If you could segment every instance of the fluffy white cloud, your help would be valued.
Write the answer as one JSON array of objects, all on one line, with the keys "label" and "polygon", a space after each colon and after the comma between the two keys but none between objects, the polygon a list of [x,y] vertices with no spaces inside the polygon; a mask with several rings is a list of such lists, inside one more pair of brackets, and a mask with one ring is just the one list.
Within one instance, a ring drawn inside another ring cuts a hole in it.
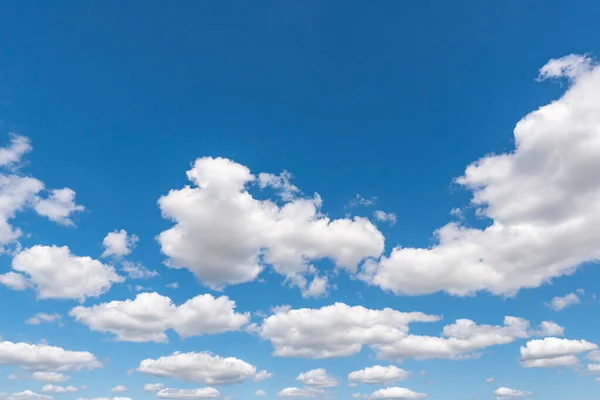
[{"label": "fluffy white cloud", "polygon": [[188,268],[200,280],[210,287],[218,289],[226,285],[254,280],[266,265],[271,265],[275,271],[284,275],[290,282],[304,290],[307,284],[305,277],[311,270],[310,261],[329,257],[337,267],[354,272],[361,261],[367,258],[380,256],[384,247],[384,237],[368,219],[359,217],[332,220],[321,212],[321,198],[317,195],[313,198],[283,196],[283,205],[278,205],[277,201],[255,199],[249,191],[252,185],[285,186],[280,179],[270,176],[257,179],[248,168],[228,159],[207,157],[197,159],[187,175],[193,185],[172,191],[158,200],[163,217],[173,221],[175,225],[158,236],[162,252],[169,257],[167,265],[173,268]]},{"label": "fluffy white cloud", "polygon": [[144,266],[140,263],[138,263],[127,261],[122,261],[122,270],[132,279],[149,279],[155,277],[159,275],[156,271],[150,270]]},{"label": "fluffy white cloud", "polygon": [[552,59],[540,69],[539,73],[538,80],[542,80],[554,78],[564,78],[574,79],[585,73],[588,73],[592,68],[594,63],[590,57],[586,55],[571,54],[557,59]]},{"label": "fluffy white cloud", "polygon": [[398,381],[404,381],[409,377],[410,373],[393,365],[386,366],[376,365],[375,366],[352,372],[348,375],[348,380],[352,382],[357,382],[367,384],[389,384]]},{"label": "fluffy white cloud", "polygon": [[62,348],[43,344],[14,343],[9,341],[4,341],[0,343],[0,365],[5,365],[16,366],[26,370],[30,370],[46,372],[59,371],[57,372],[74,371],[85,369],[93,369],[101,367],[102,365],[93,354],[83,351],[69,351]]},{"label": "fluffy white cloud", "polygon": [[32,377],[36,380],[42,382],[49,382],[56,383],[65,382],[69,380],[70,376],[65,374],[54,372],[42,371],[38,371],[33,373]]},{"label": "fluffy white cloud", "polygon": [[43,246],[37,245],[22,251],[13,258],[12,265],[13,270],[19,273],[37,292],[38,298],[43,299],[53,298],[58,299],[77,299],[82,301],[87,297],[96,297],[108,291],[113,283],[123,282],[123,278],[116,274],[114,268],[89,257],[81,257],[72,254],[67,246],[60,247],[54,246]]},{"label": "fluffy white cloud", "polygon": [[123,229],[113,232],[109,232],[103,240],[104,252],[102,253],[102,257],[110,257],[108,256],[122,257],[130,254],[140,239],[135,235],[128,235],[127,231]]},{"label": "fluffy white cloud", "polygon": [[266,370],[260,370],[256,375],[254,379],[255,382],[260,382],[269,379],[273,377],[273,373],[271,373]]},{"label": "fluffy white cloud", "polygon": [[110,390],[112,391],[110,392],[116,393],[120,392],[124,392],[128,391],[128,388],[122,385],[118,385]]},{"label": "fluffy white cloud", "polygon": [[492,377],[488,378],[484,381],[487,383],[492,383],[496,380]]},{"label": "fluffy white cloud", "polygon": [[36,325],[38,325],[43,322],[53,322],[61,319],[61,315],[57,313],[51,314],[41,313],[37,313],[37,314],[27,320],[26,321],[27,324]]},{"label": "fluffy white cloud", "polygon": [[192,400],[196,399],[213,398],[220,396],[220,394],[218,390],[211,387],[205,387],[207,388],[189,389],[176,389],[168,388],[160,390],[157,394],[157,398],[178,399],[187,399]]},{"label": "fluffy white cloud", "polygon": [[550,307],[555,311],[560,311],[566,308],[571,305],[579,304],[580,300],[576,293],[570,293],[562,297],[558,296],[553,298],[550,303]]},{"label": "fluffy white cloud", "polygon": [[577,61],[572,57],[559,63],[551,62],[542,69],[542,77],[567,75],[575,79],[561,98],[525,116],[514,128],[515,149],[509,153],[487,156],[468,166],[464,174],[455,181],[473,193],[472,203],[480,216],[489,219],[490,225],[481,229],[453,221],[435,231],[436,244],[427,248],[397,247],[379,261],[367,263],[361,275],[367,282],[397,294],[417,295],[445,291],[453,295],[465,296],[480,291],[501,295],[511,295],[523,288],[537,287],[557,277],[573,273],[583,262],[599,260],[600,255],[600,174],[595,173],[600,169],[600,67],[590,67],[587,61]]},{"label": "fluffy white cloud", "polygon": [[544,368],[562,366],[574,366],[580,364],[576,354],[599,349],[596,344],[583,340],[573,340],[548,337],[540,340],[532,340],[526,343],[526,345],[520,347],[520,360],[522,365],[527,368]]},{"label": "fluffy white cloud", "polygon": [[600,350],[596,350],[588,353],[586,357],[590,360],[594,362],[600,362]]},{"label": "fluffy white cloud", "polygon": [[144,391],[147,392],[157,392],[162,389],[164,388],[164,384],[160,383],[156,383],[152,384],[145,384],[143,388]]},{"label": "fluffy white cloud", "polygon": [[427,397],[427,395],[423,393],[418,393],[406,388],[398,387],[390,387],[382,389],[373,392],[369,397],[369,399],[386,399],[405,400],[422,399]]},{"label": "fluffy white cloud", "polygon": [[375,211],[374,212],[374,216],[377,221],[384,222],[388,223],[391,226],[395,225],[397,221],[397,217],[395,213],[387,213],[381,210],[377,210]]},{"label": "fluffy white cloud", "polygon": [[261,389],[257,390],[256,390],[254,394],[256,396],[266,396],[267,393],[263,390],[259,390]]},{"label": "fluffy white cloud", "polygon": [[296,379],[304,384],[304,385],[316,388],[325,388],[334,387],[339,384],[337,380],[327,374],[326,369],[320,368],[304,372],[299,374]]},{"label": "fluffy white cloud", "polygon": [[22,291],[31,287],[32,285],[30,281],[26,277],[19,273],[12,272],[12,271],[4,274],[0,274],[0,283],[1,283],[10,288],[17,291]]},{"label": "fluffy white cloud", "polygon": [[494,393],[496,395],[496,399],[499,400],[503,400],[512,398],[523,397],[527,397],[532,395],[532,393],[527,391],[518,390],[512,389],[505,387],[501,387],[497,389],[496,389]]},{"label": "fluffy white cloud", "polygon": [[317,309],[293,309],[283,308],[276,310],[274,314],[264,319],[262,325],[259,329],[259,335],[266,340],[270,340],[275,348],[273,354],[277,356],[290,357],[324,358],[348,356],[359,352],[364,344],[373,346],[396,341],[405,336],[408,331],[408,325],[413,322],[434,322],[439,320],[439,316],[423,314],[419,312],[405,313],[388,308],[381,310],[373,310],[358,306],[352,307],[342,303],[335,304]]},{"label": "fluffy white cloud", "polygon": [[320,392],[312,388],[307,388],[287,387],[278,392],[276,396],[283,397],[289,397],[287,398],[296,397],[311,398],[316,396]]},{"label": "fluffy white cloud", "polygon": [[48,384],[43,387],[42,392],[47,393],[61,394],[68,393],[73,393],[78,391],[77,387],[71,386],[65,387],[53,385],[54,384]]},{"label": "fluffy white cloud", "polygon": [[52,400],[53,398],[54,397],[38,394],[29,390],[24,390],[26,391],[15,393],[13,394],[8,397],[8,400]]},{"label": "fluffy white cloud", "polygon": [[66,226],[74,226],[73,222],[70,218],[70,215],[74,213],[84,211],[85,207],[81,205],[76,205],[75,200],[76,192],[69,188],[65,188],[61,189],[56,189],[52,190],[47,198],[35,198],[34,209],[39,215],[44,216],[53,221]]},{"label": "fluffy white cloud", "polygon": [[22,156],[31,151],[32,149],[29,138],[13,133],[9,134],[10,139],[10,143],[8,147],[0,147],[0,166],[4,167],[19,163],[21,160]]},{"label": "fluffy white cloud", "polygon": [[208,385],[224,385],[236,383],[254,379],[256,375],[256,367],[253,366],[242,360],[232,357],[225,358],[207,353],[199,353],[195,352],[185,353],[176,352],[168,356],[164,356],[157,359],[146,359],[141,361],[137,371],[146,373],[157,376],[174,378],[186,381],[199,382]]},{"label": "fluffy white cloud", "polygon": [[540,325],[539,335],[542,336],[563,336],[564,334],[564,327],[561,326],[551,321],[543,321]]},{"label": "fluffy white cloud", "polygon": [[216,298],[209,294],[199,295],[178,306],[174,304],[170,298],[156,293],[140,293],[134,300],[114,301],[89,307],[79,306],[72,309],[69,314],[78,321],[88,326],[91,330],[116,334],[116,340],[140,342],[150,341],[159,342],[168,342],[165,330],[172,329],[183,338],[205,334],[214,334],[242,329],[250,321],[250,313],[235,313],[236,304],[227,297],[223,296]]}]

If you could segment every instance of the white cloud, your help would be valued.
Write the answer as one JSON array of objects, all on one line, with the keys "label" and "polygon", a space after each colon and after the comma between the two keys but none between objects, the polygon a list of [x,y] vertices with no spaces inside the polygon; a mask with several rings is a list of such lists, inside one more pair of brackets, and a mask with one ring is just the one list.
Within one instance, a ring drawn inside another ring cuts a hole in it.
[{"label": "white cloud", "polygon": [[540,325],[540,330],[539,332],[540,336],[563,336],[564,334],[564,327],[561,326],[551,321],[543,321]]},{"label": "white cloud", "polygon": [[550,303],[550,307],[555,311],[560,311],[566,308],[571,305],[579,304],[580,300],[578,296],[574,293],[570,293],[562,297],[557,296],[552,299]]},{"label": "white cloud", "polygon": [[187,399],[192,400],[196,399],[213,398],[221,396],[218,390],[211,387],[205,387],[207,388],[189,389],[176,389],[168,388],[160,390],[157,394],[157,398],[178,399]]},{"label": "white cloud", "polygon": [[129,278],[134,279],[149,279],[155,277],[159,275],[156,271],[150,270],[144,266],[140,263],[136,263],[128,261],[122,261],[122,267],[123,271],[128,274]]},{"label": "white cloud", "polygon": [[56,383],[65,382],[69,380],[70,376],[65,374],[54,372],[42,371],[34,372],[32,376],[35,380],[43,382],[49,382]]},{"label": "white cloud", "polygon": [[588,364],[587,367],[587,371],[591,373],[595,373],[600,372],[600,364]]},{"label": "white cloud", "polygon": [[123,278],[116,274],[114,268],[89,257],[81,257],[72,254],[67,246],[60,247],[54,246],[43,246],[37,245],[22,251],[13,258],[12,265],[13,270],[16,271],[34,287],[39,299],[77,299],[82,301],[87,297],[97,297],[109,290],[113,283],[123,282]]},{"label": "white cloud", "polygon": [[273,373],[271,373],[266,370],[260,370],[256,375],[254,379],[255,382],[260,382],[269,379],[273,377]]},{"label": "white cloud", "polygon": [[135,246],[136,246],[139,239],[135,234],[128,235],[127,231],[123,229],[119,230],[116,230],[107,234],[103,241],[104,251],[101,256],[106,257],[112,256],[117,257],[122,257],[130,254]]},{"label": "white cloud", "polygon": [[258,334],[265,340],[270,340],[274,347],[274,356],[289,357],[325,358],[347,356],[358,353],[364,344],[372,346],[395,341],[405,336],[408,331],[408,325],[413,322],[434,322],[439,320],[438,316],[425,314],[417,312],[409,313],[404,313],[387,308],[382,310],[372,310],[359,306],[352,307],[342,303],[335,304],[317,309],[289,309],[285,308],[278,310],[272,315],[264,319]]},{"label": "white cloud", "polygon": [[304,372],[299,374],[296,379],[301,382],[306,386],[317,388],[325,388],[334,387],[339,384],[337,380],[327,374],[326,369],[320,368]]},{"label": "white cloud", "polygon": [[296,186],[291,183],[291,179],[293,179],[293,175],[286,171],[284,171],[279,175],[268,173],[260,173],[258,177],[258,183],[261,189],[268,187],[274,188],[284,201],[293,201],[300,190]]},{"label": "white cloud", "polygon": [[4,274],[0,274],[0,283],[1,283],[10,288],[17,291],[22,291],[27,289],[31,287],[32,285],[30,281],[20,273],[16,273],[12,271]]},{"label": "white cloud", "polygon": [[527,368],[545,368],[561,366],[575,366],[579,364],[577,354],[599,349],[596,344],[582,340],[577,340],[561,339],[552,337],[548,337],[540,340],[532,340],[527,342],[525,346],[520,346],[520,357],[521,365]]},{"label": "white cloud", "polygon": [[263,390],[259,390],[261,389],[257,390],[256,390],[254,394],[256,396],[266,396],[267,393]]},{"label": "white cloud", "polygon": [[115,334],[117,340],[124,341],[143,342],[147,341],[162,342],[168,341],[165,331],[172,328],[182,338],[240,330],[250,321],[250,313],[239,314],[235,312],[236,304],[226,296],[215,298],[209,294],[199,295],[178,306],[174,304],[170,298],[156,293],[139,293],[134,300],[114,301],[89,307],[79,306],[72,309],[68,314],[78,321],[86,325],[93,331],[108,332]]},{"label": "white cloud", "polygon": [[527,397],[532,395],[532,393],[531,392],[512,389],[504,387],[499,387],[501,388],[496,389],[494,393],[496,396],[497,400],[502,400],[519,397]]},{"label": "white cloud", "polygon": [[294,397],[311,398],[315,396],[321,392],[314,390],[316,389],[308,388],[286,387],[279,392],[278,391],[277,396],[281,397],[285,397],[289,398]]},{"label": "white cloud", "polygon": [[175,289],[179,288],[179,283],[177,282],[172,282],[174,283],[167,284],[166,287],[170,288]]},{"label": "white cloud", "polygon": [[101,367],[102,365],[93,354],[83,351],[69,351],[62,348],[43,344],[14,343],[9,341],[4,341],[0,343],[0,365],[5,365],[16,366],[26,370],[30,370],[46,372],[59,371],[57,372],[75,371],[83,369],[93,369]]},{"label": "white cloud", "polygon": [[162,389],[164,388],[164,384],[160,383],[153,383],[148,384],[145,384],[143,388],[144,391],[147,392],[157,392]]},{"label": "white cloud", "polygon": [[393,365],[386,366],[376,365],[375,366],[352,372],[348,375],[348,380],[352,382],[358,382],[366,384],[389,384],[398,381],[404,381],[409,377],[410,373]]},{"label": "white cloud", "polygon": [[225,358],[207,353],[198,353],[194,352],[186,353],[175,352],[169,356],[164,356],[157,359],[146,359],[141,361],[137,371],[142,372],[161,377],[168,377],[193,382],[199,382],[208,385],[224,385],[236,383],[254,379],[256,375],[256,368],[242,360],[232,357]]},{"label": "white cloud", "polygon": [[376,197],[372,197],[366,198],[360,195],[361,194],[356,194],[354,199],[350,202],[349,207],[355,207],[360,205],[361,206],[368,207],[373,206],[376,202],[377,198]]},{"label": "white cloud", "polygon": [[51,314],[41,313],[37,313],[37,314],[27,320],[26,321],[27,324],[36,325],[38,325],[43,322],[48,322],[48,323],[56,321],[61,319],[61,315],[57,313]]},{"label": "white cloud", "polygon": [[600,350],[596,350],[588,353],[586,356],[588,359],[594,362],[600,362]]},{"label": "white cloud", "polygon": [[583,74],[590,72],[594,64],[593,60],[587,55],[570,54],[570,55],[565,56],[558,59],[552,59],[540,69],[538,79],[541,81],[546,79],[566,77],[566,78],[573,79],[577,78]]},{"label": "white cloud", "polygon": [[307,298],[315,298],[324,297],[328,294],[328,290],[331,286],[328,282],[328,278],[325,276],[314,276],[313,279],[306,289],[301,291],[302,297]]},{"label": "white cloud", "polygon": [[496,380],[492,377],[488,378],[484,381],[487,383],[492,383]]},{"label": "white cloud", "polygon": [[388,223],[391,226],[395,225],[397,221],[397,217],[395,213],[387,213],[381,210],[378,210],[374,211],[374,217],[375,217],[377,221],[384,222]]},{"label": "white cloud", "polygon": [[116,393],[120,392],[124,392],[128,391],[128,388],[122,385],[118,385],[110,390],[112,391],[110,392]]},{"label": "white cloud", "polygon": [[468,166],[464,174],[455,182],[472,192],[472,205],[476,207],[477,214],[491,223],[482,230],[457,221],[449,223],[435,231],[436,244],[426,248],[396,247],[378,262],[367,263],[360,276],[368,282],[397,294],[417,295],[445,291],[453,295],[466,296],[482,290],[498,295],[511,295],[523,288],[537,287],[558,277],[573,273],[583,262],[600,260],[600,175],[596,173],[600,168],[600,67],[586,72],[578,67],[558,70],[548,67],[542,76],[577,75],[571,86],[561,98],[525,116],[514,128],[515,150],[505,154],[489,155]]},{"label": "white cloud", "polygon": [[405,400],[422,399],[427,397],[427,395],[423,393],[418,393],[406,388],[398,387],[390,387],[382,389],[373,392],[369,397],[369,399],[384,399]]},{"label": "white cloud", "polygon": [[313,198],[295,198],[279,206],[275,201],[254,199],[248,190],[258,179],[244,166],[225,158],[198,158],[187,174],[193,185],[172,191],[158,200],[163,217],[173,221],[175,225],[158,236],[162,252],[169,258],[167,265],[173,268],[188,268],[201,281],[212,288],[219,289],[227,285],[255,280],[265,265],[271,265],[275,271],[284,275],[289,282],[304,289],[307,283],[305,277],[311,270],[311,261],[326,258],[331,259],[337,267],[354,272],[361,260],[370,257],[377,257],[383,252],[384,237],[368,219],[359,217],[332,220],[321,212],[321,198],[317,195]]},{"label": "white cloud", "polygon": [[47,393],[61,394],[68,393],[73,393],[78,391],[77,387],[71,386],[65,387],[53,385],[54,384],[48,384],[43,387],[42,392]]},{"label": "white cloud", "polygon": [[9,133],[10,141],[10,145],[7,147],[0,147],[0,166],[4,167],[19,163],[21,160],[22,156],[31,151],[32,149],[29,138],[13,133]]},{"label": "white cloud", "polygon": [[24,390],[26,391],[15,393],[14,393],[8,397],[8,400],[52,400],[53,398],[54,397],[38,394],[29,390]]},{"label": "white cloud", "polygon": [[70,217],[71,214],[85,210],[84,206],[75,204],[75,200],[76,192],[69,188],[51,190],[50,195],[44,199],[39,197],[35,199],[34,208],[39,215],[47,217],[50,220],[66,226],[73,226],[74,224]]}]

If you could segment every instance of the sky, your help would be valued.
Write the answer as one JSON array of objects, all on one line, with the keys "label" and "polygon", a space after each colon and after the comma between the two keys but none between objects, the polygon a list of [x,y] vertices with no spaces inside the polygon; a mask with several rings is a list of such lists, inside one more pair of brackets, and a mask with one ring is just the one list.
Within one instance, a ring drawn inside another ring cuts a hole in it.
[{"label": "sky", "polygon": [[503,400],[593,400],[600,391],[600,336],[596,320],[600,222],[600,32],[596,25],[600,3],[585,1],[319,1],[104,1],[6,1],[0,4],[0,260],[0,400],[288,399]]}]

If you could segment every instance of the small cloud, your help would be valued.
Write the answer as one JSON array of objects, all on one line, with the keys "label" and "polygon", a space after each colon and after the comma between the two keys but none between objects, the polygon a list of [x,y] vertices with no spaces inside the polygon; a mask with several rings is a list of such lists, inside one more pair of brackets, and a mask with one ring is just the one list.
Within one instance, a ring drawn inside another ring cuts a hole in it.
[{"label": "small cloud", "polygon": [[397,217],[395,213],[387,213],[381,210],[377,210],[374,212],[374,216],[378,221],[387,223],[391,226],[395,225],[397,221]]}]

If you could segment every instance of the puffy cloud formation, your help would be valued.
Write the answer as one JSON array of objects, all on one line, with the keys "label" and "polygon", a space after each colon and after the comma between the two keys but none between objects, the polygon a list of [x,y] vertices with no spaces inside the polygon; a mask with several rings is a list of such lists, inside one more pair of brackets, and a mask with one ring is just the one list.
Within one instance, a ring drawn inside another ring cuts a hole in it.
[{"label": "puffy cloud formation", "polygon": [[352,307],[342,303],[335,304],[317,309],[291,309],[283,308],[278,310],[272,315],[264,319],[258,334],[265,340],[270,340],[275,349],[273,354],[277,356],[290,357],[324,358],[348,356],[359,352],[364,344],[372,346],[397,340],[405,336],[408,331],[408,325],[413,322],[434,322],[439,320],[439,316],[423,314],[419,312],[405,313],[388,308],[381,310],[373,310],[358,306]]},{"label": "puffy cloud formation", "polygon": [[53,397],[39,394],[31,391],[32,390],[25,390],[25,391],[12,394],[12,395],[8,396],[8,400],[53,400]]},{"label": "puffy cloud formation", "polygon": [[552,337],[548,337],[540,340],[532,340],[527,342],[525,346],[520,346],[520,357],[521,365],[527,368],[544,368],[564,366],[575,366],[580,364],[577,354],[599,349],[596,344],[583,340],[575,340],[563,339]]},{"label": "puffy cloud formation", "polygon": [[403,400],[407,400],[422,399],[427,397],[427,395],[423,393],[418,393],[406,388],[398,387],[389,387],[387,388],[381,389],[374,392],[369,396],[369,399],[386,399]]},{"label": "puffy cloud formation", "polygon": [[277,396],[281,397],[292,398],[296,397],[305,398],[311,398],[321,393],[320,391],[313,388],[307,387],[309,388],[286,387],[279,392],[278,391]]},{"label": "puffy cloud formation", "polygon": [[199,353],[195,352],[185,353],[176,352],[168,356],[164,356],[157,359],[146,359],[141,361],[137,371],[157,376],[174,378],[186,381],[202,383],[208,385],[224,385],[236,383],[254,379],[256,375],[256,368],[242,360],[232,357],[225,358],[207,353]]},{"label": "puffy cloud formation", "polygon": [[38,325],[44,322],[50,323],[61,319],[61,315],[57,313],[52,314],[42,313],[37,313],[37,314],[27,320],[26,321],[27,324],[34,325]]},{"label": "puffy cloud formation", "polygon": [[122,271],[128,274],[129,278],[134,279],[149,279],[155,277],[159,275],[156,271],[150,270],[144,266],[140,263],[138,263],[127,261],[122,261]]},{"label": "puffy cloud formation", "polygon": [[[21,290],[27,287],[33,287],[36,291],[39,299],[77,299],[82,301],[87,297],[97,297],[109,290],[112,284],[122,282],[123,278],[117,274],[112,266],[106,265],[95,259],[73,255],[67,246],[62,247],[37,245],[19,252],[13,259],[12,264],[13,274],[11,279],[15,279],[17,275],[21,276],[12,283],[0,279],[1,282],[16,290]],[[24,288],[20,281],[25,282]]]},{"label": "puffy cloud formation", "polygon": [[291,193],[285,179],[265,174],[257,180],[248,168],[229,159],[205,157],[197,159],[187,175],[193,185],[172,191],[158,200],[163,217],[173,221],[176,225],[157,236],[162,252],[169,257],[167,265],[173,268],[188,268],[201,281],[212,288],[219,289],[223,286],[255,280],[266,264],[272,266],[275,271],[283,275],[293,284],[305,291],[307,284],[305,277],[313,272],[310,261],[326,258],[331,259],[337,267],[355,272],[359,263],[366,258],[380,256],[384,248],[384,237],[368,219],[359,217],[332,220],[321,212],[321,199],[317,194],[312,198],[295,197],[296,190],[292,190],[293,196],[284,195],[280,206],[276,201],[255,199],[249,192],[251,185],[270,186]]},{"label": "puffy cloud formation", "polygon": [[542,336],[563,336],[564,334],[564,327],[561,326],[551,321],[543,321],[540,325],[539,335]]},{"label": "puffy cloud formation", "polygon": [[120,392],[124,392],[128,391],[128,388],[122,385],[117,385],[117,386],[112,388],[111,391],[111,392],[116,393]]},{"label": "puffy cloud formation", "polygon": [[505,400],[514,398],[525,397],[531,396],[533,394],[531,392],[519,390],[512,389],[505,387],[499,387],[501,388],[496,389],[494,393],[496,395],[496,399],[499,400]]},{"label": "puffy cloud formation", "polygon": [[73,393],[78,391],[77,387],[71,386],[65,387],[53,385],[54,384],[48,384],[43,387],[42,392],[47,393],[61,394],[68,393]]},{"label": "puffy cloud formation", "polygon": [[498,295],[511,295],[523,288],[538,287],[554,278],[573,273],[582,263],[600,259],[600,206],[600,175],[596,173],[600,167],[600,68],[592,65],[586,56],[573,56],[551,61],[539,72],[542,78],[567,76],[574,81],[561,98],[532,112],[519,121],[514,130],[515,149],[509,153],[486,156],[468,166],[464,174],[455,181],[472,192],[472,205],[476,207],[477,214],[490,220],[489,226],[480,229],[457,222],[448,223],[437,230],[434,235],[437,243],[428,248],[396,247],[378,262],[367,263],[361,275],[367,282],[397,294],[419,295],[441,291],[460,296],[486,291]]},{"label": "puffy cloud formation", "polygon": [[28,209],[32,209],[40,215],[47,217],[51,220],[64,225],[74,225],[70,218],[73,213],[81,211],[85,208],[75,204],[75,192],[68,188],[48,191],[48,197],[41,196],[45,191],[45,186],[42,182],[35,178],[21,175],[18,170],[20,166],[22,157],[32,149],[29,138],[11,133],[9,146],[0,147],[0,246],[4,251],[6,245],[16,242],[23,233],[20,229],[11,225],[10,220],[14,218],[17,212]]},{"label": "puffy cloud formation", "polygon": [[190,400],[219,397],[220,395],[219,391],[211,387],[205,387],[207,388],[191,389],[176,389],[168,388],[160,390],[157,394],[157,398],[176,399],[185,399]]},{"label": "puffy cloud formation", "polygon": [[376,220],[382,222],[388,223],[391,226],[395,225],[397,221],[397,217],[395,213],[387,213],[381,210],[375,210],[373,214]]},{"label": "puffy cloud formation", "polygon": [[260,370],[256,375],[254,379],[255,382],[260,382],[269,379],[273,377],[273,373],[271,373],[266,370]]},{"label": "puffy cloud formation", "polygon": [[572,305],[579,304],[580,300],[576,293],[570,293],[562,297],[558,296],[553,298],[550,303],[550,307],[555,311],[560,311]]},{"label": "puffy cloud formation", "polygon": [[348,381],[367,384],[389,384],[398,381],[404,381],[409,377],[410,373],[393,365],[386,366],[376,365],[375,366],[352,372],[348,375]]},{"label": "puffy cloud formation", "polygon": [[117,340],[123,341],[144,342],[148,341],[159,342],[167,342],[168,338],[165,331],[171,328],[183,338],[207,334],[214,334],[242,329],[250,320],[250,313],[239,314],[235,312],[236,303],[223,296],[216,298],[209,294],[199,295],[178,306],[174,304],[170,298],[156,293],[140,293],[134,300],[114,301],[89,307],[79,306],[72,309],[69,314],[76,320],[86,325],[93,331],[108,332],[115,334]]},{"label": "puffy cloud formation", "polygon": [[[25,370],[43,372],[58,372],[75,371],[83,369],[93,369],[101,367],[102,365],[93,354],[83,351],[69,351],[62,348],[43,344],[14,343],[9,341],[2,341],[0,344],[0,365],[4,365],[15,366]],[[38,373],[38,377],[43,376]]]},{"label": "puffy cloud formation", "polygon": [[103,240],[104,252],[102,253],[102,257],[107,257],[111,256],[118,257],[122,257],[130,254],[140,239],[135,235],[128,235],[127,231],[123,229],[108,233],[106,237]]},{"label": "puffy cloud formation", "polygon": [[304,384],[304,385],[316,388],[328,388],[337,386],[339,384],[337,380],[327,374],[326,369],[320,368],[304,372],[299,374],[296,379]]},{"label": "puffy cloud formation", "polygon": [[42,382],[49,382],[56,383],[65,382],[69,380],[70,376],[65,374],[54,372],[42,371],[38,371],[33,373],[32,377],[36,380]]},{"label": "puffy cloud formation", "polygon": [[151,383],[149,384],[145,384],[143,388],[144,391],[147,392],[157,392],[164,388],[164,384],[160,383]]}]

